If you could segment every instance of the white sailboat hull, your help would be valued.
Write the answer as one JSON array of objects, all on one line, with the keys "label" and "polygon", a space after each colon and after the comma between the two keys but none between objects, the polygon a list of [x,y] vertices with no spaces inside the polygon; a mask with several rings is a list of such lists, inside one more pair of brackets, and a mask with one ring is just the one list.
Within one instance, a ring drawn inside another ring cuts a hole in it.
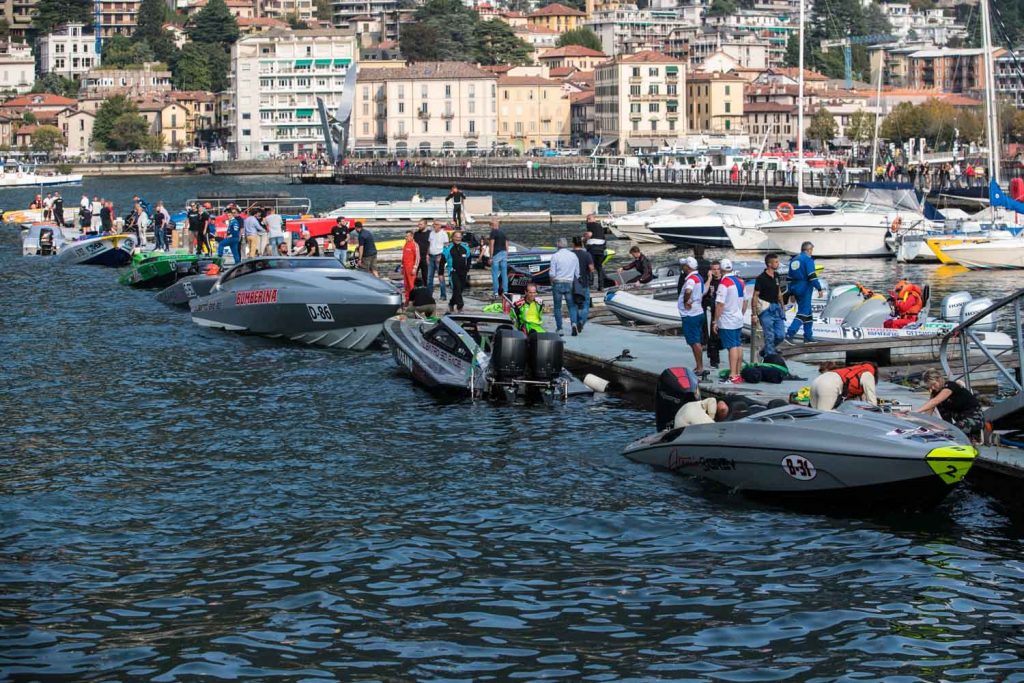
[{"label": "white sailboat hull", "polygon": [[942,252],[960,264],[970,269],[1024,269],[1024,239],[1019,238],[1001,239],[987,241],[967,242],[959,245],[944,247]]}]

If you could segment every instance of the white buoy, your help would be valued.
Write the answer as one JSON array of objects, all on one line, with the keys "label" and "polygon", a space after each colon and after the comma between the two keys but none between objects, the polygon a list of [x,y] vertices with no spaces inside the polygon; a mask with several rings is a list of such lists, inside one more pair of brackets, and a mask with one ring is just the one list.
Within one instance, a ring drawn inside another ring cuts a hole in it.
[{"label": "white buoy", "polygon": [[584,378],[583,383],[589,388],[598,393],[605,393],[610,383],[609,381],[588,373]]}]

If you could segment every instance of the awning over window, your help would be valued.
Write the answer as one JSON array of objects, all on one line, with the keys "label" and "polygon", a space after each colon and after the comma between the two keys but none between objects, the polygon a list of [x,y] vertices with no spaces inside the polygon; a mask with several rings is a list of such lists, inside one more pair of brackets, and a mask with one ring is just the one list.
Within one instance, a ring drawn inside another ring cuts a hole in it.
[{"label": "awning over window", "polygon": [[332,60],[330,59],[316,59],[314,63],[317,67],[331,66]]},{"label": "awning over window", "polygon": [[666,74],[670,75],[674,75],[678,74],[678,66],[667,66],[666,69]]},{"label": "awning over window", "polygon": [[334,59],[334,66],[347,66],[351,64],[351,59],[343,58]]},{"label": "awning over window", "polygon": [[311,59],[301,59],[299,60],[295,60],[294,66],[297,68],[307,68],[312,66],[313,60]]},{"label": "awning over window", "polygon": [[668,100],[666,105],[673,107],[677,107],[678,105],[678,100]]},{"label": "awning over window", "polygon": [[296,109],[296,118],[311,118],[313,115],[313,109]]}]

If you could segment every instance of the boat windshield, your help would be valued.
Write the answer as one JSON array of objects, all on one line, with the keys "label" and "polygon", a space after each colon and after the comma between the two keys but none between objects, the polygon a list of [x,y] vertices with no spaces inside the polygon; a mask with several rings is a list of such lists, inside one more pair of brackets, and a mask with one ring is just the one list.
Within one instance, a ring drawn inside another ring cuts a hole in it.
[{"label": "boat windshield", "polygon": [[870,184],[866,183],[852,186],[846,190],[837,204],[837,208],[848,211],[879,212],[883,213],[895,210],[900,210],[912,212],[922,212],[922,207],[915,189],[908,186],[904,187],[894,183],[882,183]]},{"label": "boat windshield", "polygon": [[254,273],[271,270],[323,269],[346,270],[339,260],[329,257],[301,257],[285,258],[262,258],[245,261],[239,264],[224,274],[221,282],[225,282]]}]

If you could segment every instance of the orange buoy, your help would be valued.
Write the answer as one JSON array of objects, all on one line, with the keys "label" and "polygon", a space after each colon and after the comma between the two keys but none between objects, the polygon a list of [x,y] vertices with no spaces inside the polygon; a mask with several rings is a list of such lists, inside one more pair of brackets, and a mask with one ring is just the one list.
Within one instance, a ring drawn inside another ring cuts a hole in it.
[{"label": "orange buoy", "polygon": [[794,217],[795,213],[794,206],[788,202],[782,202],[777,207],[775,212],[778,219],[784,221],[789,221]]}]

